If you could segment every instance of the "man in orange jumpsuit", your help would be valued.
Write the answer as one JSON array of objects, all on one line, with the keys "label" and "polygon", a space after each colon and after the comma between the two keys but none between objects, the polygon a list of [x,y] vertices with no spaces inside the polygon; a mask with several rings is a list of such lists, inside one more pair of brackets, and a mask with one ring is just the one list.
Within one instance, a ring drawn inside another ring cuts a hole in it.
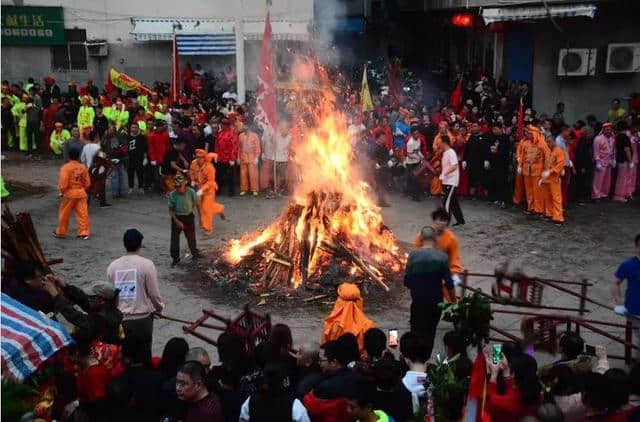
[{"label": "man in orange jumpsuit", "polygon": [[547,168],[550,152],[543,135],[541,134],[540,129],[534,126],[529,126],[524,130],[525,138],[522,142],[526,142],[522,147],[522,154],[519,160],[518,172],[524,175],[525,188],[527,199],[528,211],[541,215],[544,211],[544,188],[539,184],[542,173]]},{"label": "man in orange jumpsuit", "polygon": [[546,170],[542,173],[542,177],[540,181],[545,191],[545,216],[551,218],[553,222],[559,225],[564,223],[563,210],[562,177],[565,170],[564,166],[565,160],[565,153],[560,147],[556,145],[556,139],[552,136],[547,137],[547,143],[551,151],[548,170]]},{"label": "man in orange jumpsuit", "polygon": [[68,232],[69,220],[72,212],[75,213],[77,225],[77,237],[84,239],[89,239],[90,229],[90,224],[88,210],[87,194],[86,190],[90,187],[90,177],[87,168],[79,162],[80,154],[80,150],[73,148],[69,150],[69,162],[63,165],[60,171],[59,181],[58,185],[62,198],[59,209],[58,224],[57,228],[54,232],[54,236],[60,238],[65,238]]},{"label": "man in orange jumpsuit", "polygon": [[224,206],[216,202],[216,192],[218,188],[215,177],[215,169],[212,162],[218,156],[214,153],[208,153],[202,158],[203,162],[202,168],[197,175],[197,184],[198,188],[197,195],[200,200],[200,223],[203,230],[207,235],[213,234],[213,219],[216,214],[220,215],[223,220],[225,219],[224,212]]},{"label": "man in orange jumpsuit", "polygon": [[240,179],[240,196],[246,195],[247,191],[251,190],[254,196],[258,196],[259,189],[258,180],[258,162],[261,151],[261,144],[258,135],[249,127],[245,126],[239,134],[238,138],[239,144]]}]

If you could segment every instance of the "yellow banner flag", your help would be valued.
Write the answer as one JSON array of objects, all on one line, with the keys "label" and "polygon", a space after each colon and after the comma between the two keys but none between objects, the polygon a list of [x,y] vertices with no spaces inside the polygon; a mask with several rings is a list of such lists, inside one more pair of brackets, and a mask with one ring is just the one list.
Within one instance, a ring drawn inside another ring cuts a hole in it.
[{"label": "yellow banner flag", "polygon": [[361,98],[363,110],[364,112],[373,110],[373,106],[372,99],[369,89],[368,85],[367,72],[366,65],[365,65],[363,73],[361,92]]}]

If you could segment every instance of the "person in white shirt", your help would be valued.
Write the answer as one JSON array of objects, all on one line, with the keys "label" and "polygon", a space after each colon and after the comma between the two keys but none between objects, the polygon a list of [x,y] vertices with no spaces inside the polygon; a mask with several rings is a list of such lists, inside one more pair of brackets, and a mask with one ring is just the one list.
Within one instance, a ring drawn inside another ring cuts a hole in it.
[{"label": "person in white shirt", "polygon": [[444,152],[442,158],[441,165],[442,171],[440,177],[444,190],[443,205],[444,209],[451,215],[455,216],[456,222],[453,226],[461,225],[465,224],[464,216],[456,195],[456,189],[459,183],[459,167],[457,155],[451,147],[449,137],[444,135],[441,139]]},{"label": "person in white shirt", "polygon": [[407,153],[404,163],[407,170],[407,190],[413,201],[420,201],[420,197],[421,189],[417,179],[413,173],[417,166],[423,161],[424,157],[421,151],[421,145],[418,136],[417,137],[418,131],[417,126],[413,126],[411,130],[411,135],[408,140],[406,145]]},{"label": "person in white shirt", "polygon": [[404,386],[411,392],[412,397],[413,411],[415,415],[420,409],[420,404],[422,400],[426,399],[426,393],[425,385],[427,378],[426,369],[429,356],[429,347],[426,338],[414,332],[406,332],[400,339],[400,350],[402,357],[409,369],[401,380]]},{"label": "person in white shirt", "polygon": [[90,142],[83,146],[80,158],[81,163],[85,165],[88,169],[92,167],[94,157],[100,149],[99,137],[95,136]]},{"label": "person in white shirt", "polygon": [[252,420],[271,420],[275,421],[290,420],[293,422],[310,422],[310,418],[306,409],[300,400],[289,395],[285,386],[286,370],[281,362],[274,362],[267,363],[262,373],[263,377],[263,382],[261,388],[256,392],[250,395],[241,406],[241,410],[239,418],[239,422],[248,422]]},{"label": "person in white shirt", "polygon": [[279,124],[279,127],[273,138],[273,149],[275,165],[274,178],[274,193],[288,194],[288,172],[289,150],[292,139],[289,125],[287,121],[284,121]]}]

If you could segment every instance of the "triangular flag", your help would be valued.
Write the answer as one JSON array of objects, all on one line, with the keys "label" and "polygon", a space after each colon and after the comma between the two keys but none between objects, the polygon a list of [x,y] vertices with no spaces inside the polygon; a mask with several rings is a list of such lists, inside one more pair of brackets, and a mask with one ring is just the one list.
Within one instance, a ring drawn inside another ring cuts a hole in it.
[{"label": "triangular flag", "polygon": [[368,86],[367,71],[366,64],[364,67],[362,81],[361,94],[362,108],[365,112],[373,110],[373,105],[371,96],[370,91]]}]

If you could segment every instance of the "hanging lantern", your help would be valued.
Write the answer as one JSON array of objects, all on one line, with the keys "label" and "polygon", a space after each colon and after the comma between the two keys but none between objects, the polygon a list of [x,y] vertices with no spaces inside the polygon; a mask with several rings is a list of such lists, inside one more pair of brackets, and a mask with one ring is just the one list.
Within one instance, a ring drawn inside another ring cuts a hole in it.
[{"label": "hanging lantern", "polygon": [[469,28],[473,26],[474,22],[474,16],[470,13],[457,13],[452,16],[451,21],[452,25],[459,27]]}]

